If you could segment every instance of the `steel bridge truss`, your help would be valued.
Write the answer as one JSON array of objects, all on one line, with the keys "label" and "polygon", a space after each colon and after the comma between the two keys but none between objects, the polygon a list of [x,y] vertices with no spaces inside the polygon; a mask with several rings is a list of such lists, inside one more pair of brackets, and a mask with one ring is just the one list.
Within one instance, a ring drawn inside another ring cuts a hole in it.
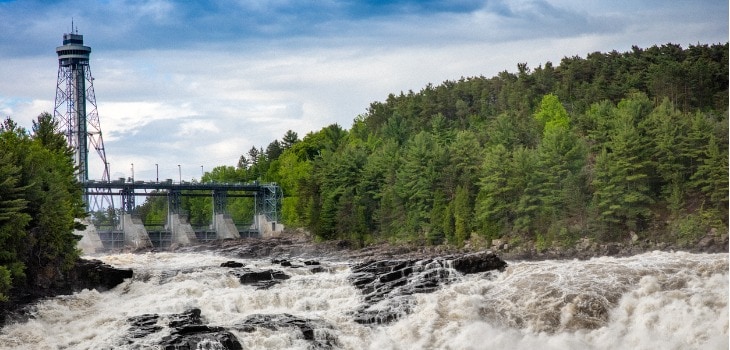
[{"label": "steel bridge truss", "polygon": [[260,189],[257,193],[256,201],[257,205],[257,213],[265,215],[268,221],[274,222],[278,222],[280,217],[282,198],[284,197],[280,187],[274,183],[270,183],[268,184],[262,184]]},{"label": "steel bridge truss", "polygon": [[226,208],[229,197],[254,197],[256,215],[265,215],[268,221],[279,222],[283,195],[280,187],[275,183],[266,183],[260,184],[256,182],[247,184],[209,183],[181,183],[159,182],[126,182],[121,179],[109,182],[99,182],[91,180],[83,184],[87,194],[92,195],[117,195],[121,197],[122,209],[124,213],[133,213],[136,207],[135,202],[135,196],[167,196],[170,213],[181,214],[181,197],[188,196],[195,197],[212,196],[214,212],[220,214],[226,213]]}]

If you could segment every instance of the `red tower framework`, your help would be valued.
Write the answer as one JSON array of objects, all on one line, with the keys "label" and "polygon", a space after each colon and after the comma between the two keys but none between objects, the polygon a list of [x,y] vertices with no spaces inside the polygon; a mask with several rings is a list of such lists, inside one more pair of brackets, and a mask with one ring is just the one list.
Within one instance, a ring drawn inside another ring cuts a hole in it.
[{"label": "red tower framework", "polygon": [[[83,45],[83,35],[79,35],[77,30],[74,31],[72,23],[72,33],[63,34],[63,45],[56,48],[59,64],[54,113],[54,118],[58,123],[58,127],[65,136],[68,144],[75,152],[75,161],[78,168],[78,181],[84,185],[83,199],[88,211],[97,211],[113,209],[112,193],[99,195],[90,195],[88,190],[90,161],[88,154],[90,145],[96,150],[101,164],[95,164],[96,160],[91,162],[96,169],[103,169],[101,182],[110,182],[109,166],[106,157],[93,85],[93,78],[90,71],[89,60],[91,48]],[[89,106],[87,110],[87,101]]]}]

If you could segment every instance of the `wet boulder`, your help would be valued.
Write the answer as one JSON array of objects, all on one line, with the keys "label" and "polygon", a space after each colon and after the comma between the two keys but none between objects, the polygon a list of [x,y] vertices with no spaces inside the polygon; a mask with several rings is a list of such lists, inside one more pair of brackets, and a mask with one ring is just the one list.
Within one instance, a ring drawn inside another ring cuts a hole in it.
[{"label": "wet boulder", "polygon": [[285,259],[272,259],[271,262],[273,264],[278,264],[283,267],[291,267],[292,265],[292,264],[289,260]]},{"label": "wet boulder", "polygon": [[159,315],[155,314],[143,314],[145,315],[134,316],[127,319],[127,321],[130,325],[129,333],[129,337],[134,338],[143,338],[151,334],[161,331],[164,328],[158,324],[159,320]]},{"label": "wet boulder", "polygon": [[508,264],[489,251],[465,255],[423,259],[369,261],[351,266],[352,273],[349,278],[350,282],[363,293],[363,303],[354,313],[354,321],[363,324],[379,324],[390,323],[411,312],[415,304],[413,294],[433,292],[445,285],[449,284],[466,274],[480,273],[497,270],[502,271]]},{"label": "wet boulder", "polygon": [[200,309],[191,309],[182,313],[165,315],[151,314],[145,314],[131,317],[126,320],[130,325],[126,345],[136,348],[142,348],[150,346],[143,339],[164,329],[163,325],[167,324],[170,329],[170,334],[162,338],[158,344],[161,349],[178,350],[197,349],[202,347],[229,350],[241,350],[242,346],[236,337],[229,331],[221,327],[216,327],[203,324]]},{"label": "wet boulder", "polygon": [[232,261],[226,261],[219,266],[223,267],[234,268],[239,268],[244,266],[244,264],[240,262]]},{"label": "wet boulder", "polygon": [[211,349],[242,350],[243,348],[239,341],[233,334],[221,327],[214,327],[203,325],[190,325],[174,329],[170,335],[164,337],[161,341],[160,345],[162,349],[169,350],[192,350],[199,349],[201,345]]},{"label": "wet boulder", "polygon": [[451,261],[451,266],[456,270],[464,274],[469,274],[485,272],[494,270],[503,271],[507,264],[507,263],[492,252],[480,252],[454,257]]},{"label": "wet boulder", "polygon": [[267,289],[274,285],[290,278],[290,276],[282,271],[269,269],[262,270],[246,269],[240,269],[230,272],[239,278],[240,283],[246,285],[251,285],[255,286],[259,289]]},{"label": "wet boulder", "polygon": [[284,329],[292,329],[301,333],[301,338],[310,342],[312,348],[319,349],[326,349],[339,347],[337,339],[333,331],[333,327],[324,321],[299,317],[285,313],[280,314],[256,314],[250,315],[233,327],[240,331],[250,333],[262,328],[274,331],[278,331]]}]

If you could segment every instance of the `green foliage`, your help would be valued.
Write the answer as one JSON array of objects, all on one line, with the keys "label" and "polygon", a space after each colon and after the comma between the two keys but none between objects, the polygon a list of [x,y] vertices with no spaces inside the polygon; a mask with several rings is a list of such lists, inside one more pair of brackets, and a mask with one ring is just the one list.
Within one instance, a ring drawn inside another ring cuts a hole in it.
[{"label": "green foliage", "polygon": [[435,140],[431,133],[422,130],[406,143],[401,165],[396,174],[395,188],[398,195],[405,203],[409,219],[406,223],[407,230],[416,234],[421,232],[428,221],[428,217],[433,205],[433,195],[436,190],[440,171],[444,170],[444,149]]},{"label": "green foliage", "polygon": [[693,214],[689,214],[673,222],[671,229],[672,234],[675,236],[677,243],[681,246],[686,246],[692,242],[694,242],[705,234],[707,228],[703,224],[702,219],[699,215]]},{"label": "green foliage", "polygon": [[86,216],[81,196],[81,188],[76,179],[71,149],[67,147],[63,135],[56,132],[58,126],[48,113],[42,113],[33,124],[33,132],[29,133],[7,118],[0,128],[0,299],[5,299],[9,290],[14,286],[23,283],[48,283],[67,271],[77,259],[79,253],[76,248],[78,238],[73,233],[77,225],[75,220]]},{"label": "green foliage", "polygon": [[549,206],[557,207],[567,205],[569,201],[578,200],[574,197],[568,198],[571,193],[566,192],[574,187],[579,187],[583,185],[580,180],[581,171],[586,164],[587,152],[583,142],[573,133],[567,129],[556,129],[547,132],[538,148],[538,172],[542,181],[539,192],[545,197],[544,202]]},{"label": "green foliage", "polygon": [[727,233],[727,214],[717,209],[710,209],[708,210],[702,210],[692,213],[681,215],[670,223],[669,229],[670,233],[675,240],[677,245],[683,247],[690,247],[703,237],[715,229],[718,235]]},{"label": "green foliage", "polygon": [[535,239],[535,248],[538,252],[542,252],[549,248],[550,244],[547,240],[543,234],[537,233]]},{"label": "green foliage", "polygon": [[636,126],[637,121],[648,115],[647,101],[643,95],[620,102],[615,112],[611,138],[605,145],[601,153],[597,155],[593,183],[594,191],[593,195],[595,205],[599,212],[597,219],[602,223],[609,234],[617,233],[621,229],[640,230],[645,228],[646,221],[651,215],[649,207],[654,201],[650,195],[649,177],[650,163],[647,153],[647,143],[642,141],[639,131]]},{"label": "green foliage", "polygon": [[[143,204],[137,207],[137,212],[145,226],[162,226],[166,223],[168,210],[167,196],[148,196]],[[153,192],[153,194],[162,194],[157,192]]]},{"label": "green foliage", "polygon": [[281,220],[285,225],[293,227],[303,227],[305,223],[301,221],[301,216],[297,209],[299,203],[299,197],[286,197],[282,199],[282,207]]},{"label": "green foliage", "polygon": [[23,214],[23,210],[27,207],[28,202],[23,196],[23,192],[26,188],[20,187],[20,174],[21,168],[14,164],[14,159],[9,149],[2,147],[0,150],[0,222],[6,222],[11,221],[18,216]]},{"label": "green foliage", "polygon": [[557,129],[568,129],[569,125],[569,119],[568,114],[556,95],[552,94],[549,94],[544,96],[537,111],[534,116],[543,126],[544,133],[546,134]]},{"label": "green foliage", "polygon": [[712,206],[719,208],[727,208],[728,204],[728,155],[727,150],[721,153],[720,148],[714,136],[711,135],[705,148],[704,153],[696,172],[692,175],[693,185],[699,189],[708,199]]},{"label": "green foliage", "polygon": [[434,203],[429,218],[430,226],[426,233],[426,243],[433,245],[437,245],[443,243],[446,238],[446,217],[445,219],[447,205],[441,193],[437,192],[434,199]]},{"label": "green foliage", "polygon": [[485,153],[482,172],[484,175],[479,182],[480,192],[478,200],[478,217],[483,223],[492,222],[507,225],[510,221],[510,216],[508,210],[510,207],[508,200],[517,196],[517,190],[507,185],[512,176],[513,168],[511,163],[512,157],[506,148],[502,145],[496,145],[488,149]]},{"label": "green foliage", "polygon": [[300,141],[300,140],[297,133],[291,130],[288,130],[285,134],[282,139],[281,144],[284,150],[286,150],[290,148],[295,144]]},{"label": "green foliage", "polygon": [[453,203],[454,207],[454,236],[453,243],[458,246],[463,245],[465,241],[471,235],[473,223],[473,205],[471,199],[470,191],[465,187],[459,186],[456,191],[455,199]]}]

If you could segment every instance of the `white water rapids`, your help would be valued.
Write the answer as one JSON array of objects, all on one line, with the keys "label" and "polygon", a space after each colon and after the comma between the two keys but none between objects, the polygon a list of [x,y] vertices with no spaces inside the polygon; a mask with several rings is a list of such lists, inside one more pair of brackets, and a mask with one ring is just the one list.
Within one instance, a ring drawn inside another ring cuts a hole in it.
[{"label": "white water rapids", "polygon": [[[263,291],[244,285],[219,264],[233,259],[211,253],[161,253],[108,255],[96,258],[114,266],[134,269],[134,277],[108,292],[85,291],[69,296],[57,297],[37,303],[30,320],[5,326],[0,332],[0,349],[100,349],[153,348],[165,334],[164,320],[160,321],[163,330],[143,339],[144,344],[128,345],[128,318],[144,314],[174,314],[198,307],[206,324],[225,327],[233,325],[251,314],[290,314],[304,318],[322,320],[331,325],[337,348],[354,349],[728,349],[728,254],[702,254],[654,252],[625,258],[596,258],[586,261],[511,262],[504,272],[465,276],[433,293],[416,295],[416,304],[411,313],[388,325],[362,325],[352,321],[352,312],[361,304],[362,294],[348,282],[349,267],[345,262],[322,261],[331,272],[312,274],[308,270],[274,266],[267,261],[237,259],[248,267],[280,269],[294,277]],[[308,349],[311,345],[297,329],[264,330],[249,332],[231,331],[246,349]]]}]

